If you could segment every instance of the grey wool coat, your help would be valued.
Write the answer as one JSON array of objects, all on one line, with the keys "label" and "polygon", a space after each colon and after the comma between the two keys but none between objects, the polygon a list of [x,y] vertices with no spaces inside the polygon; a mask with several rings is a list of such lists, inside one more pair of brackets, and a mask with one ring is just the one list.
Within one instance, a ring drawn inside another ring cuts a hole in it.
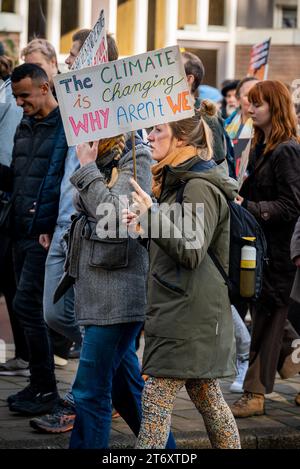
[{"label": "grey wool coat", "polygon": [[[291,260],[294,261],[296,257],[300,256],[300,216],[297,222],[291,241]],[[295,301],[299,303],[300,303],[300,268],[297,268],[296,274],[291,293],[291,298]]]},{"label": "grey wool coat", "polygon": [[[124,150],[118,165],[118,179],[110,189],[107,185],[105,179],[105,168],[113,157],[101,157],[98,164],[91,163],[78,169],[71,178],[71,182],[77,190],[76,203],[80,217],[73,227],[72,246],[69,260],[69,272],[75,279],[75,312],[80,325],[108,325],[131,322],[144,321],[146,301],[146,286],[148,271],[148,253],[138,240],[128,237],[121,223],[115,223],[114,211],[120,221],[119,214],[126,205],[126,196],[130,199],[133,189],[130,183],[130,179],[133,175],[133,164],[132,151]],[[136,146],[137,170],[137,181],[146,192],[151,193],[151,152],[144,144],[140,144]],[[103,238],[108,227],[110,231],[110,237]],[[120,236],[118,228],[123,231]]]}]

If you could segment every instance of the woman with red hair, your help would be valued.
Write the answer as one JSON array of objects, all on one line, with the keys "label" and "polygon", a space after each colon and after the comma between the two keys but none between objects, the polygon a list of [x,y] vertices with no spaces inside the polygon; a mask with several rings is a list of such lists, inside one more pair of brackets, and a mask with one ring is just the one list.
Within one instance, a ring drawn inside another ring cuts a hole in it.
[{"label": "woman with red hair", "polygon": [[295,273],[295,267],[290,259],[289,251],[291,238],[300,212],[300,146],[297,134],[297,120],[290,94],[285,85],[281,82],[268,80],[256,84],[250,91],[248,97],[250,103],[249,114],[253,121],[255,131],[248,170],[249,174],[242,187],[238,201],[253,214],[263,228],[268,243],[268,260],[264,269],[262,293],[252,312],[252,333],[250,351],[249,368],[244,381],[244,395],[231,407],[235,417],[245,417],[264,414],[264,394],[272,393],[277,369],[282,378],[286,379],[300,371],[300,365],[292,362],[292,342],[299,337],[287,319],[291,290]]}]

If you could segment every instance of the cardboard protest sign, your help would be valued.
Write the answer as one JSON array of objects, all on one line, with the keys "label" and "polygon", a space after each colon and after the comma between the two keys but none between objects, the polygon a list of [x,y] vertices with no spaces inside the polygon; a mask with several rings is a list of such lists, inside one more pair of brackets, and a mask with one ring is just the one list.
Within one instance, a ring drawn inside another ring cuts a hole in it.
[{"label": "cardboard protest sign", "polygon": [[123,133],[153,126],[159,124],[183,119],[194,115],[194,106],[190,95],[180,51],[178,45],[111,62],[77,71],[72,71],[55,77],[54,82],[68,144],[70,146],[99,139],[112,137]]},{"label": "cardboard protest sign", "polygon": [[79,54],[73,64],[71,70],[78,70],[87,67],[98,65],[108,61],[107,40],[106,41],[105,23],[104,10],[100,11],[100,16],[97,22],[81,48]]},{"label": "cardboard protest sign", "polygon": [[250,61],[247,76],[254,76],[260,80],[266,80],[268,72],[268,61],[270,49],[271,41],[271,37],[261,43],[254,45],[251,50]]}]

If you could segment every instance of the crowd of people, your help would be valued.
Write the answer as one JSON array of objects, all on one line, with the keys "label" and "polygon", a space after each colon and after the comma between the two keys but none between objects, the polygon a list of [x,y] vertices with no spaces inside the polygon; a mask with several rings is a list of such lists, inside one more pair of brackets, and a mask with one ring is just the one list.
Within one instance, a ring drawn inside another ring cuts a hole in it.
[{"label": "crowd of people", "polygon": [[[15,344],[15,357],[0,365],[0,376],[29,376],[29,386],[6,398],[10,411],[30,417],[30,426],[39,432],[58,433],[71,431],[70,448],[108,448],[111,420],[118,413],[126,422],[137,438],[136,448],[175,448],[177,446],[170,430],[173,405],[180,389],[185,386],[190,398],[202,416],[213,448],[241,448],[235,418],[265,414],[264,395],[273,391],[276,370],[284,380],[300,372],[300,363],[293,363],[293,341],[300,337],[300,141],[298,123],[290,92],[284,84],[274,80],[260,81],[254,77],[225,81],[217,94],[202,85],[205,70],[199,56],[184,51],[182,58],[195,112],[195,117],[68,148],[52,78],[60,72],[54,47],[46,39],[33,39],[21,53],[24,64],[14,67],[12,60],[0,49],[0,292],[4,294]],[[228,201],[240,205],[257,219],[267,240],[267,261],[264,264],[261,296],[255,302],[246,299],[232,304],[229,298],[228,286],[214,260],[228,273],[230,259],[230,211]],[[79,357],[79,365],[71,387],[64,397],[59,396],[54,367],[66,364],[69,357]],[[70,70],[91,30],[85,29],[75,33],[66,62]],[[230,390],[243,395],[230,408],[225,401],[218,380],[230,376],[233,382]],[[248,165],[239,186],[241,159],[245,148],[239,143],[241,134],[244,140],[252,142]],[[111,225],[108,220],[102,233],[99,227],[103,215],[99,207],[110,204],[111,216],[120,222]],[[118,48],[113,36],[107,35],[109,61],[118,60]],[[142,332],[145,339],[142,368],[136,354]],[[248,323],[245,323],[247,312],[251,316],[250,335]],[[190,216],[191,224],[183,223],[183,216]],[[185,214],[185,205],[192,207],[188,215]],[[116,227],[107,235],[107,225]],[[136,172],[132,154],[136,153]],[[300,393],[294,399],[300,405]]]}]

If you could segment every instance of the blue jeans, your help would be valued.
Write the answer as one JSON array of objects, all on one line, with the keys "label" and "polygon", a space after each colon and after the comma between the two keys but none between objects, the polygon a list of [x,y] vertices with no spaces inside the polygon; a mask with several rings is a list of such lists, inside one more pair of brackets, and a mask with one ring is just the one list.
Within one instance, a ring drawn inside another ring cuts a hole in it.
[{"label": "blue jeans", "polygon": [[[108,448],[111,423],[111,407],[113,405],[137,437],[140,427],[142,413],[141,404],[141,398],[144,382],[141,376],[138,360],[135,350],[135,339],[143,324],[139,322],[113,325],[109,326],[86,326],[78,371],[72,390],[76,407],[76,418],[69,448],[101,449]],[[168,448],[175,448],[175,442],[171,434],[168,443]]]},{"label": "blue jeans", "polygon": [[43,300],[45,320],[49,327],[58,333],[66,337],[71,341],[80,344],[81,342],[81,334],[78,323],[75,318],[74,307],[74,291],[72,286],[56,304],[53,304],[53,296],[59,282],[64,272],[64,265],[66,258],[66,249],[67,251],[66,241],[62,238],[69,226],[59,227],[57,226],[55,230],[46,261],[45,275],[44,296]]}]

